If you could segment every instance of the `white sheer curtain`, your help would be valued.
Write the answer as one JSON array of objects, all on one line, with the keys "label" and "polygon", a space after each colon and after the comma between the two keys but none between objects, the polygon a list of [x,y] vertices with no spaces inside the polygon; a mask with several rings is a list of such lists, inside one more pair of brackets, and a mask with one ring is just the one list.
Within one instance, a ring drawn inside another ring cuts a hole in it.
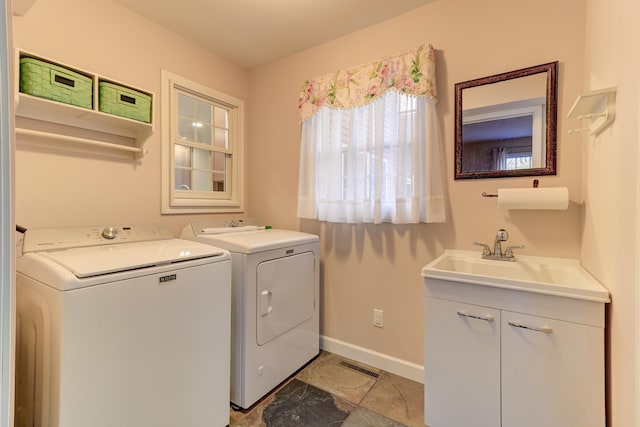
[{"label": "white sheer curtain", "polygon": [[377,223],[388,222],[399,224],[445,221],[443,183],[435,100],[429,97],[418,97],[389,90],[372,103],[360,107],[343,110],[323,106],[312,116],[302,122],[298,216],[332,222],[353,223]]},{"label": "white sheer curtain", "polygon": [[493,156],[494,170],[507,170],[507,162],[506,153],[504,147],[495,147],[492,152]]},{"label": "white sheer curtain", "polygon": [[334,222],[353,223],[376,223],[389,222],[399,224],[426,222],[445,222],[442,170],[436,112],[435,53],[431,45],[422,45],[412,51],[322,76],[304,83],[299,98],[299,110],[302,126],[298,210],[298,217]]}]

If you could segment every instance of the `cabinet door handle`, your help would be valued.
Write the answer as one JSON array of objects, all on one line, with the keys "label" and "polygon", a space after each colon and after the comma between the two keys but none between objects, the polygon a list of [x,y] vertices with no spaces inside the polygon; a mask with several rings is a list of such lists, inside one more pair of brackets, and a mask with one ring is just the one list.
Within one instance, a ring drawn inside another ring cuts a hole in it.
[{"label": "cabinet door handle", "polygon": [[541,332],[547,334],[552,333],[552,328],[546,326],[538,327],[528,325],[515,321],[508,321],[508,324],[515,327],[522,328],[538,332]]},{"label": "cabinet door handle", "polygon": [[494,317],[493,316],[489,314],[483,315],[471,314],[464,310],[457,310],[457,314],[461,316],[466,317],[482,320],[492,322],[490,321],[494,321]]}]

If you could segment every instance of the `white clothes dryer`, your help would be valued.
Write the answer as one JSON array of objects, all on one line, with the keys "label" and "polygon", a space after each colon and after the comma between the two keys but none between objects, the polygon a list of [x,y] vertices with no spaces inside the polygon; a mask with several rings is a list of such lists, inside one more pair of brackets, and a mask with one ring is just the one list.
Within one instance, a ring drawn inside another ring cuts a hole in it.
[{"label": "white clothes dryer", "polygon": [[232,325],[231,402],[242,408],[248,408],[304,365],[319,354],[319,236],[296,231],[254,227],[222,228],[209,228],[192,221],[184,229],[181,237],[211,244],[230,251],[232,259]]},{"label": "white clothes dryer", "polygon": [[230,326],[231,260],[228,252],[220,248],[175,238],[161,226],[123,226],[119,227],[84,227],[25,231],[21,254],[17,259],[16,301],[17,307],[16,404],[16,427],[162,427],[220,427],[229,425]]}]

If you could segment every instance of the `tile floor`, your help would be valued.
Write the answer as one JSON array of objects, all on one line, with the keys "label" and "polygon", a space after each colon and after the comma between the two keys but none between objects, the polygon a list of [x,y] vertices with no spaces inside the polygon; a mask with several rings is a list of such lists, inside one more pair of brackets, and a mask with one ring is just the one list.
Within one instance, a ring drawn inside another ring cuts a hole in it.
[{"label": "tile floor", "polygon": [[387,372],[326,352],[322,352],[317,358],[252,407],[244,411],[230,411],[230,427],[291,427],[295,426],[314,427],[340,426],[347,427],[424,427],[423,385]]}]

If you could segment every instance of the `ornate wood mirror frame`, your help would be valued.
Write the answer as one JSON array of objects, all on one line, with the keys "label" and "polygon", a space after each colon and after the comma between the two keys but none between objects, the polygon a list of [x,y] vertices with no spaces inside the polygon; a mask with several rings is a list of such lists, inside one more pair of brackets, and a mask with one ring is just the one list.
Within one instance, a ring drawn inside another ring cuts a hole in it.
[{"label": "ornate wood mirror frame", "polygon": [[556,175],[557,137],[557,85],[558,61],[455,84],[455,179],[487,178],[550,175]]}]

